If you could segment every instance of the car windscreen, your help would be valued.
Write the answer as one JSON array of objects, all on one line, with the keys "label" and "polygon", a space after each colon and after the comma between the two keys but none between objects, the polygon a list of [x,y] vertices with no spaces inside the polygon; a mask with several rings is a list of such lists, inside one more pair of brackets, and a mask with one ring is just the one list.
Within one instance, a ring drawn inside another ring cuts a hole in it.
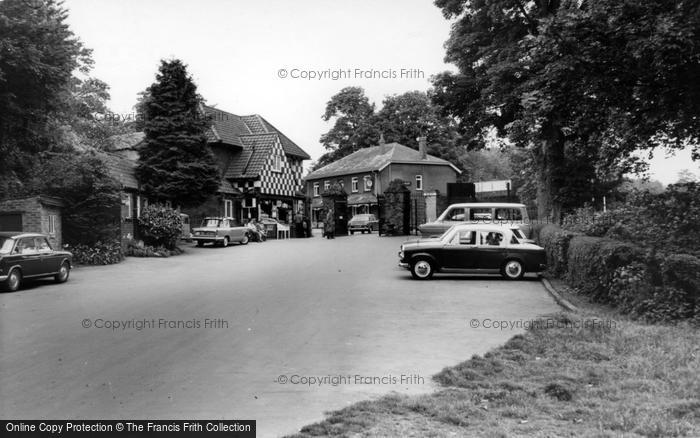
[{"label": "car windscreen", "polygon": [[220,222],[220,220],[218,219],[205,219],[202,223],[202,227],[218,227]]},{"label": "car windscreen", "polygon": [[9,254],[12,248],[13,243],[13,239],[6,237],[0,237],[0,254]]}]

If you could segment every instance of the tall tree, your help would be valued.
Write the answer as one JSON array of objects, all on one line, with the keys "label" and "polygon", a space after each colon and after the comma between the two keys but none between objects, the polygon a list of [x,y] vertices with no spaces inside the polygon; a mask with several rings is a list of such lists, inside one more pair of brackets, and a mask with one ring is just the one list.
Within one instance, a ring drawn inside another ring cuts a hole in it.
[{"label": "tall tree", "polygon": [[176,205],[188,207],[199,205],[218,190],[221,176],[213,156],[207,145],[206,131],[211,124],[201,111],[202,98],[197,94],[196,86],[186,71],[186,66],[179,60],[166,61],[162,60],[156,80],[147,90],[138,108],[140,112],[139,116],[144,122],[145,141],[142,147],[136,173],[145,194],[152,200],[162,202],[169,201]]},{"label": "tall tree", "polygon": [[460,151],[459,140],[455,124],[452,119],[441,114],[425,92],[417,91],[412,91],[397,95],[389,96],[384,99],[381,110],[377,114],[377,126],[388,142],[397,142],[415,149],[419,148],[417,137],[426,136],[428,143],[428,152],[434,155],[457,164]]},{"label": "tall tree", "polygon": [[361,87],[346,87],[334,96],[327,102],[326,109],[322,117],[325,122],[334,119],[334,125],[329,131],[321,136],[320,141],[328,152],[321,157],[316,164],[316,168],[322,167],[331,162],[335,161],[360,149],[378,144],[379,133],[376,127],[375,105],[369,101]]},{"label": "tall tree", "polygon": [[389,96],[384,99],[381,110],[375,113],[375,104],[369,101],[361,87],[347,87],[331,98],[322,119],[327,121],[333,118],[335,122],[330,131],[321,137],[321,141],[329,152],[323,155],[314,167],[319,168],[363,148],[377,145],[381,134],[387,142],[397,142],[418,150],[418,137],[426,136],[428,140],[428,153],[457,164],[460,151],[458,135],[455,122],[449,117],[445,117],[424,91],[413,91],[398,95]]},{"label": "tall tree", "polygon": [[616,176],[636,168],[637,164],[631,154],[635,149],[662,146],[679,148],[699,138],[700,83],[694,79],[700,76],[700,6],[696,1],[577,0],[435,0],[447,18],[457,18],[447,45],[447,60],[458,65],[459,74],[443,73],[435,78],[435,100],[447,113],[459,118],[461,131],[472,140],[471,147],[484,146],[484,133],[492,126],[517,145],[530,149],[536,171],[538,208],[541,217],[549,216],[557,221],[572,189],[581,183],[567,184],[573,173],[582,180],[611,179],[607,174],[614,170]]},{"label": "tall tree", "polygon": [[62,113],[66,111],[67,101],[73,73],[77,68],[86,73],[92,64],[90,53],[75,36],[66,23],[67,12],[60,2],[53,0],[3,0],[0,6],[0,197],[25,191],[24,183],[30,179],[36,156],[40,152],[55,149],[64,142],[56,141],[60,133]]}]

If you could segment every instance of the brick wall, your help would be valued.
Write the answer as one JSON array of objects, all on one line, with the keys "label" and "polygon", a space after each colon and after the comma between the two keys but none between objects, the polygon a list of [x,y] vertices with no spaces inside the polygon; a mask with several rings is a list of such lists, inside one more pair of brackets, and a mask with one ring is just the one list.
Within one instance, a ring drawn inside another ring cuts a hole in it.
[{"label": "brick wall", "polygon": [[[52,198],[38,197],[25,198],[0,201],[0,214],[16,214],[21,215],[22,226],[22,230],[6,230],[9,231],[19,231],[39,233],[45,234],[49,236],[49,240],[53,247],[59,249],[63,243],[62,238],[62,225],[60,201]],[[52,233],[49,228],[53,217],[54,228]]]}]

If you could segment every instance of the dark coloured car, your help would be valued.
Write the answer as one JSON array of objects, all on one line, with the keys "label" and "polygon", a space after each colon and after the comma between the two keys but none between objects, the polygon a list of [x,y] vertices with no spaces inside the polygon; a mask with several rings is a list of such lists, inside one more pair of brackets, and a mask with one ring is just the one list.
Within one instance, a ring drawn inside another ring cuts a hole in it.
[{"label": "dark coloured car", "polygon": [[16,291],[24,280],[48,277],[54,277],[56,282],[62,283],[68,280],[72,266],[72,255],[69,251],[53,250],[46,235],[33,233],[11,232],[0,232],[0,285],[4,290]]},{"label": "dark coloured car", "polygon": [[504,277],[511,280],[521,279],[526,272],[542,272],[546,267],[546,256],[543,248],[523,239],[516,228],[493,225],[480,225],[467,224],[453,226],[440,237],[404,242],[399,253],[399,266],[410,270],[413,278],[422,280],[431,278],[435,272],[464,273],[499,273]]},{"label": "dark coloured car", "polygon": [[374,230],[378,230],[378,221],[374,214],[357,214],[352,217],[348,223],[348,229],[350,234],[354,234],[354,232],[358,231],[364,234],[366,232],[370,233]]}]

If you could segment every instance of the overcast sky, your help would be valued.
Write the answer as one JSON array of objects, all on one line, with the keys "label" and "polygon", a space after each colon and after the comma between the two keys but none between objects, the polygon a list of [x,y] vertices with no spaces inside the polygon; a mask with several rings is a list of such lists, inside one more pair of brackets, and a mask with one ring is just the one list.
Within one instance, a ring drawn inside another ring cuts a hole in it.
[{"label": "overcast sky", "polygon": [[[202,95],[210,105],[241,115],[257,113],[263,116],[309,153],[315,161],[324,151],[318,139],[331,127],[320,118],[330,97],[346,86],[361,86],[378,107],[385,96],[415,90],[428,90],[430,76],[453,67],[444,63],[444,43],[448,37],[451,24],[429,0],[356,0],[343,2],[324,0],[265,0],[256,2],[229,0],[66,0],[71,28],[87,47],[92,48],[95,67],[92,74],[111,86],[111,110],[127,117],[132,114],[137,94],[153,83],[160,59],[178,58],[185,62]],[[675,182],[678,170],[686,168],[698,172],[698,164],[691,163],[687,152],[669,159],[659,152],[652,164],[652,176],[666,183]],[[321,78],[301,78],[314,75],[326,75]]]}]

